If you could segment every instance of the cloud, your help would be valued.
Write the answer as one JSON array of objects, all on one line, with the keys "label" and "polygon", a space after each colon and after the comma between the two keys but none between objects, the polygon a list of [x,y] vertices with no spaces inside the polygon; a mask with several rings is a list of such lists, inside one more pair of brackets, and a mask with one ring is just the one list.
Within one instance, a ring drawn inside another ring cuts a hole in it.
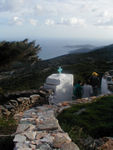
[{"label": "cloud", "polygon": [[21,8],[24,4],[24,0],[1,0],[0,3],[0,10],[1,12],[12,11],[16,11],[20,9],[21,9]]},{"label": "cloud", "polygon": [[29,21],[31,25],[36,26],[37,26],[38,22],[36,19],[30,19]]},{"label": "cloud", "polygon": [[36,4],[36,7],[35,5],[34,10],[32,10],[34,13],[34,15],[39,15],[43,14],[44,10],[45,11],[42,5],[38,4]]},{"label": "cloud", "polygon": [[85,20],[83,19],[78,18],[74,17],[70,17],[72,18],[61,18],[61,20],[60,24],[67,25],[77,25],[75,26],[80,25],[84,26],[85,24]]},{"label": "cloud", "polygon": [[10,20],[9,24],[12,25],[19,25],[19,26],[23,25],[24,20],[16,16],[11,19],[13,20]]},{"label": "cloud", "polygon": [[98,21],[95,25],[100,27],[103,28],[109,28],[109,29],[113,28],[113,19],[109,21],[102,20],[98,20]]},{"label": "cloud", "polygon": [[41,5],[37,4],[36,7],[37,10],[42,11],[43,9],[43,7]]},{"label": "cloud", "polygon": [[[112,24],[112,16],[113,12],[112,5],[112,0],[86,0],[53,0],[55,1],[47,0],[0,0],[0,10],[1,14],[0,15],[0,19],[4,17],[1,16],[5,16],[5,19],[9,20],[13,18],[12,22],[18,25],[21,24],[26,23],[26,22],[31,24],[35,26],[39,21],[41,26],[41,24],[50,25],[54,25],[59,24],[71,26],[85,26],[86,24],[91,25],[99,26],[101,24]],[[17,20],[14,19],[15,16],[19,16]],[[31,18],[36,18],[34,19],[29,19]],[[52,19],[47,19],[50,18]]]},{"label": "cloud", "polygon": [[47,19],[45,22],[46,25],[54,25],[55,24],[54,20],[50,19]]},{"label": "cloud", "polygon": [[102,27],[108,27],[109,28],[113,27],[113,14],[110,12],[106,10],[107,11],[105,11],[101,14],[100,15],[96,23],[97,26],[102,26],[100,27],[104,26]]}]

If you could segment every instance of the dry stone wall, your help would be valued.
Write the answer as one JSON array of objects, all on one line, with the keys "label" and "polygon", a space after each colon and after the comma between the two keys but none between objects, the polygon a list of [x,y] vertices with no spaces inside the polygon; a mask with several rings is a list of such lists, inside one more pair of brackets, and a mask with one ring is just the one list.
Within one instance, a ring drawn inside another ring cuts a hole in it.
[{"label": "dry stone wall", "polygon": [[[26,97],[19,97],[19,96],[17,97],[19,98],[11,99],[6,103],[4,105],[0,105],[0,117],[7,117],[12,116],[20,112],[22,112],[32,107],[37,105],[48,104],[48,98],[49,96],[52,92],[52,90],[46,90],[41,88],[39,91],[38,90],[36,94],[34,94],[30,93],[30,95]],[[26,93],[27,95],[27,92]],[[10,98],[10,95],[9,96]]]},{"label": "dry stone wall", "polygon": [[[15,144],[14,150],[80,150],[78,146],[74,143],[73,143],[68,134],[63,131],[60,126],[57,119],[56,120],[56,116],[60,113],[65,109],[69,108],[73,104],[87,103],[91,103],[96,100],[97,97],[91,97],[89,98],[84,98],[66,102],[60,103],[56,105],[46,105],[35,107],[29,110],[25,111],[21,119],[20,120],[17,130],[15,134],[14,140],[13,140]],[[104,143],[104,141],[103,139],[99,140],[103,142],[100,142],[102,146],[98,147],[98,150],[101,150],[99,149],[103,148],[103,150],[112,150],[113,148],[112,144],[113,140],[112,138],[107,138]],[[80,113],[85,110],[79,110],[81,111],[77,113]]]},{"label": "dry stone wall", "polygon": [[[29,110],[25,112],[23,116],[17,129],[15,137],[13,141],[15,142],[15,146],[14,150],[79,150],[78,146],[74,143],[71,140],[67,133],[66,133],[60,128],[57,118],[56,120],[56,115],[57,115],[60,109],[60,106],[44,105],[45,106],[36,107]],[[67,108],[67,106],[64,107]]]},{"label": "dry stone wall", "polygon": [[[60,113],[65,109],[69,108],[72,104],[89,103],[93,102],[98,97],[85,98],[61,103],[54,105],[47,105],[48,103],[48,98],[51,94],[54,91],[50,90],[46,90],[42,88],[36,93],[32,94],[28,97],[19,97],[15,99],[11,99],[5,104],[0,106],[0,117],[4,117],[3,116],[7,117],[11,115],[15,115],[13,116],[19,118],[20,120],[19,123],[18,127],[15,134],[13,134],[14,138],[14,140],[13,140],[15,144],[14,150],[79,150],[79,147],[74,143],[71,140],[67,133],[64,132],[61,128],[56,117],[59,113]],[[20,118],[18,116],[19,112],[25,112],[20,115]],[[38,106],[41,105],[43,106]],[[80,110],[83,111],[85,110]],[[82,112],[77,112],[80,113]]]},{"label": "dry stone wall", "polygon": [[80,99],[79,99],[75,101],[71,101],[60,103],[56,105],[46,105],[35,107],[29,110],[25,111],[22,118],[21,119],[16,132],[14,140],[15,146],[14,150],[79,150],[79,147],[74,143],[72,141],[68,135],[68,134],[63,131],[60,126],[57,119],[56,120],[56,116],[60,113],[65,109],[69,108],[72,104],[89,103],[96,100],[94,99],[97,97],[93,97],[89,99],[88,98]]}]

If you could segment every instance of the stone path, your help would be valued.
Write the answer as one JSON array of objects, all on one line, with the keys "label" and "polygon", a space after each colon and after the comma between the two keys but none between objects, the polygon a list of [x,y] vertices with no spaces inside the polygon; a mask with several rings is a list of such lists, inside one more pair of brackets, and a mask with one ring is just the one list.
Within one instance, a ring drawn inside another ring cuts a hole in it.
[{"label": "stone path", "polygon": [[14,150],[79,150],[78,146],[74,143],[71,140],[67,133],[64,132],[60,127],[57,119],[56,118],[57,113],[61,111],[65,108],[70,107],[68,106],[64,106],[61,110],[61,107],[49,105],[43,105],[45,106],[36,107],[24,112],[24,114],[20,121],[19,125],[18,126],[14,140],[15,146]]}]

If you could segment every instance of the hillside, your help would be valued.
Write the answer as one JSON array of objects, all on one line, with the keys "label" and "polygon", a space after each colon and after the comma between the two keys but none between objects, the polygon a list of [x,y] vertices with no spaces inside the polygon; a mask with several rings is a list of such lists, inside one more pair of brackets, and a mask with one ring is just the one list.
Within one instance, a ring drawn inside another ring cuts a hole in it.
[{"label": "hillside", "polygon": [[11,91],[23,90],[36,89],[40,87],[40,85],[43,85],[47,76],[53,73],[57,73],[57,70],[58,66],[62,66],[64,74],[65,73],[70,73],[74,74],[75,80],[75,81],[79,79],[84,80],[84,79],[89,77],[93,71],[95,71],[99,73],[101,79],[102,74],[106,71],[111,70],[112,70],[113,66],[113,45],[109,45],[91,52],[78,54],[69,54],[58,57],[43,61],[40,61],[32,65],[23,63],[19,64],[19,63],[14,65],[9,69],[11,70],[5,71],[0,73],[0,86],[1,90],[0,91],[4,93],[4,92]]},{"label": "hillside", "polygon": [[[113,65],[113,45],[111,45],[91,52],[79,54],[71,54],[65,55],[48,60],[43,61],[39,61],[33,64],[25,62],[16,62],[6,69],[1,69],[0,76],[0,105],[5,104],[7,100],[7,98],[5,102],[4,95],[7,95],[7,93],[12,94],[10,93],[16,91],[17,93],[24,90],[38,89],[45,81],[46,77],[53,73],[56,73],[57,71],[58,66],[62,66],[64,74],[65,73],[70,73],[74,74],[75,82],[79,79],[84,80],[84,79],[89,77],[93,71],[95,71],[99,73],[101,79],[102,74],[106,71],[112,69]],[[6,120],[0,120],[1,127],[1,134],[4,130],[7,131],[13,131],[11,130],[12,128],[14,133],[15,131],[16,125],[12,118],[8,118],[9,122]],[[4,150],[6,145],[9,149],[9,145],[13,146],[12,142],[11,144],[12,138],[7,139],[1,138],[0,142],[1,144],[5,143]],[[109,107],[104,107],[107,108]]]},{"label": "hillside", "polygon": [[56,63],[55,62],[59,64],[59,63],[63,64],[63,65],[68,63],[72,64],[76,64],[75,63],[88,60],[89,62],[89,60],[96,61],[102,59],[108,60],[112,60],[113,52],[113,45],[108,45],[110,46],[104,46],[106,47],[99,48],[93,51],[87,53],[77,54],[69,54],[61,56],[51,59],[50,59],[44,62],[46,62],[52,64]]},{"label": "hillside", "polygon": [[75,105],[63,111],[58,117],[59,122],[64,131],[68,133],[72,140],[79,146],[80,150],[112,150],[113,148],[108,146],[110,144],[106,144],[106,146],[105,148],[99,147],[104,143],[102,139],[105,139],[105,137],[113,137],[113,114],[113,95],[109,96],[100,97],[96,99],[91,103],[83,103]]},{"label": "hillside", "polygon": [[92,51],[93,51],[98,48],[98,47],[88,44],[84,44],[86,45],[77,45],[73,46],[75,45],[70,46],[66,46],[66,48],[69,48],[71,50],[70,53],[73,53],[71,54],[76,53],[86,53]]},{"label": "hillside", "polygon": [[69,54],[58,57],[48,60],[41,62],[41,66],[49,67],[53,67],[62,66],[64,71],[64,72],[68,73],[72,73],[80,76],[80,78],[82,78],[86,77],[86,78],[94,71],[98,72],[100,75],[101,77],[103,73],[108,70],[111,70],[113,65],[113,45],[109,45],[102,48],[97,49],[91,52],[78,54]]}]

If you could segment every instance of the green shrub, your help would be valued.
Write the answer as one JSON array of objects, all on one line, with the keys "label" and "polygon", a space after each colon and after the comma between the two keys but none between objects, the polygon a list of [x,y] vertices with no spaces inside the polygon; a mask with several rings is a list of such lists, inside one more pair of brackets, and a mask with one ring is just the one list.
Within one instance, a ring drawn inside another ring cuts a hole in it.
[{"label": "green shrub", "polygon": [[[63,111],[58,117],[58,119],[62,128],[64,129],[64,131],[68,132],[70,136],[76,144],[77,143],[81,147],[80,143],[80,139],[83,138],[87,138],[85,137],[91,136],[94,138],[98,138],[106,136],[111,137],[113,137],[113,96],[104,96],[106,97],[98,98],[96,101],[92,103],[75,105],[68,109]],[[78,111],[79,113],[81,109],[85,109],[84,110],[82,113],[78,114]]]}]

